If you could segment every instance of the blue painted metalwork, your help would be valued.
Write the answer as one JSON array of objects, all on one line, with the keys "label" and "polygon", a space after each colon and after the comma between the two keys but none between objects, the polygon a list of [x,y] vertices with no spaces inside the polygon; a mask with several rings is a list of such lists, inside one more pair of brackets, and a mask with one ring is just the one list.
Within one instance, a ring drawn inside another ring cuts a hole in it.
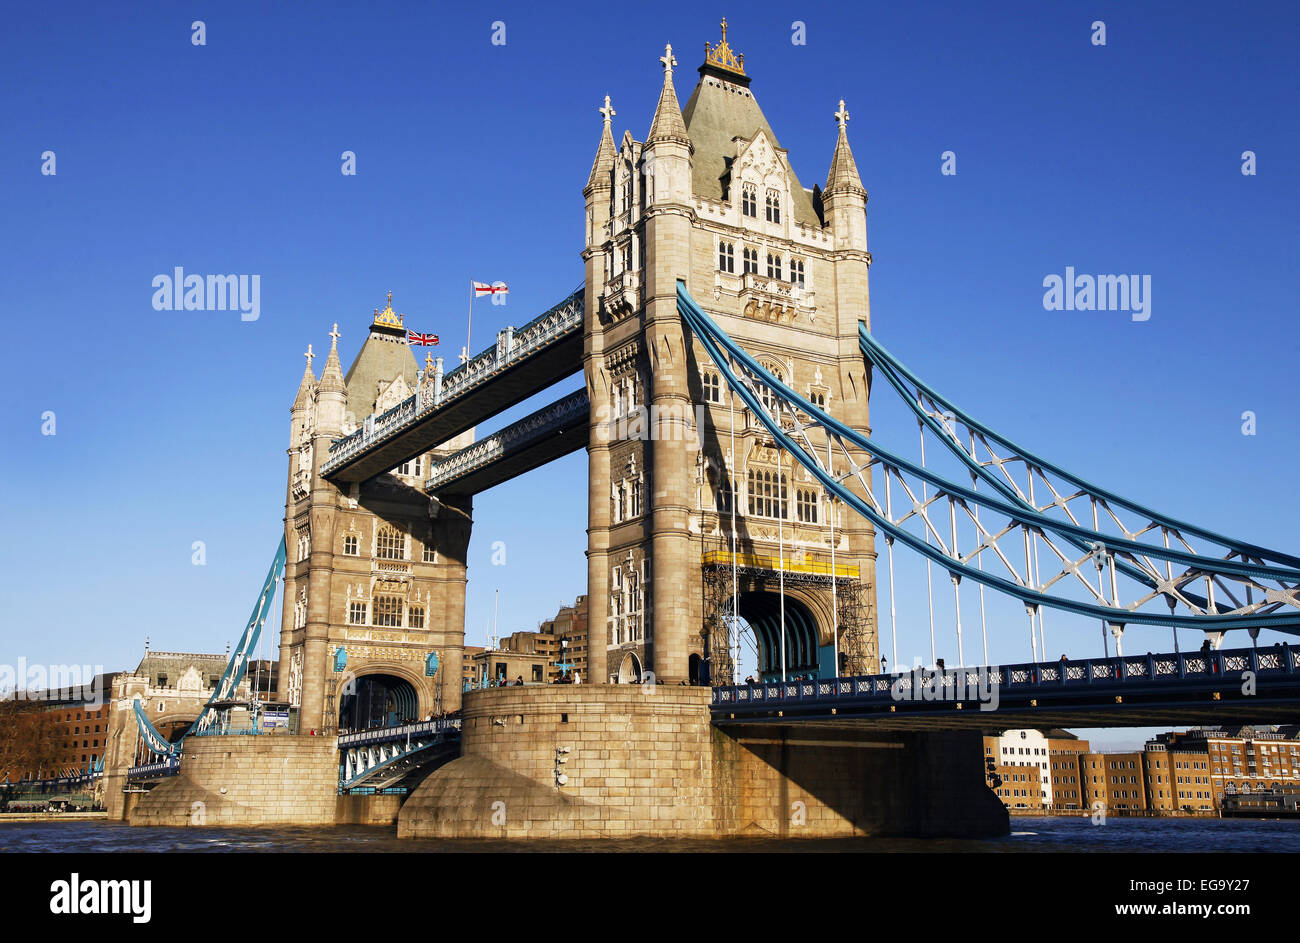
[{"label": "blue painted metalwork", "polygon": [[405,777],[414,769],[426,763],[444,750],[451,750],[459,743],[461,722],[457,717],[435,720],[343,735],[338,738],[340,758],[339,793],[355,790],[369,792],[384,791],[387,786]]},{"label": "blue painted metalwork", "polygon": [[918,419],[934,431],[949,450],[978,476],[1009,499],[1034,509],[1007,481],[991,474],[986,466],[976,461],[935,417],[921,406],[917,392],[981,437],[1003,447],[1009,453],[1027,463],[1045,470],[1082,491],[1146,518],[1160,526],[1187,535],[1194,535],[1224,546],[1244,559],[1255,558],[1300,573],[1300,558],[1223,536],[1198,526],[1162,514],[1089,482],[1021,447],[971,416],[922,380],[892,355],[872,337],[865,324],[859,323],[860,349],[878,372],[886,378],[912,410]]},{"label": "blue painted metalwork", "polygon": [[[979,692],[995,686],[1003,705],[1012,698],[1049,710],[1065,696],[1081,692],[1103,704],[1131,703],[1136,711],[1150,704],[1144,698],[1125,702],[1124,697],[1145,698],[1162,695],[1175,699],[1223,690],[1240,691],[1243,673],[1252,672],[1258,686],[1255,695],[1241,697],[1245,701],[1266,697],[1272,685],[1293,689],[1300,681],[1300,648],[1284,644],[1271,647],[1124,656],[1108,658],[942,669],[917,669],[901,673],[723,686],[713,688],[711,708],[716,716],[738,719],[781,712],[785,718],[819,715],[843,716],[851,709],[861,714],[882,713],[895,714],[939,708],[978,710]],[[934,693],[935,697],[922,697],[918,682]]]},{"label": "blue painted metalwork", "polygon": [[333,672],[340,673],[344,671],[347,663],[347,654],[344,646],[339,646],[334,650]]},{"label": "blue painted metalwork", "polygon": [[[977,568],[902,528],[829,473],[818,455],[811,454],[774,418],[759,397],[758,387],[766,388],[792,415],[802,413],[810,422],[795,425],[799,432],[815,426],[870,456],[870,462],[883,464],[887,470],[902,471],[935,487],[937,497],[999,513],[1027,532],[1055,533],[1074,543],[1104,546],[1104,550],[1176,562],[1192,570],[1300,583],[1300,572],[1289,567],[1257,564],[1245,561],[1212,559],[1179,550],[1154,547],[1051,518],[1030,508],[958,485],[897,455],[813,405],[770,374],[712,322],[678,282],[678,308],[687,326],[703,345],[729,385],[777,442],[833,495],[876,526],[878,530],[940,564],[951,573],[974,580],[1016,598],[1030,606],[1045,605],[1118,624],[1134,623],[1186,627],[1209,631],[1254,627],[1300,632],[1300,613],[1277,615],[1165,615],[1079,601],[1038,590]],[[1294,586],[1283,591],[1295,602]],[[733,368],[733,362],[746,376],[742,381]]]},{"label": "blue painted metalwork", "polygon": [[431,677],[435,676],[439,666],[439,660],[436,652],[430,652],[426,655],[425,664],[425,673],[426,677]]},{"label": "blue painted metalwork", "polygon": [[155,755],[179,756],[183,740],[192,734],[206,730],[216,719],[217,711],[212,704],[230,699],[245,676],[249,656],[255,648],[269,611],[286,559],[286,543],[282,536],[247,625],[212,695],[197,719],[177,742],[169,743],[153,726],[137,700],[135,704],[135,715],[142,738],[147,748]]}]

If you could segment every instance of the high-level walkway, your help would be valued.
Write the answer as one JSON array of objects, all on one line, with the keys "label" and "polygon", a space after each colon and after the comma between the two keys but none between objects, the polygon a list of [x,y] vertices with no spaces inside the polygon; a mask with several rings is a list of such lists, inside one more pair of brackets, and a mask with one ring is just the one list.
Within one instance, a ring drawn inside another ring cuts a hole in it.
[{"label": "high-level walkway", "polygon": [[393,469],[401,463],[443,443],[559,381],[581,370],[584,312],[582,287],[518,330],[508,328],[498,334],[496,344],[444,375],[437,374],[413,395],[383,414],[367,417],[359,430],[335,442],[321,468],[321,476],[337,483],[359,482]]}]

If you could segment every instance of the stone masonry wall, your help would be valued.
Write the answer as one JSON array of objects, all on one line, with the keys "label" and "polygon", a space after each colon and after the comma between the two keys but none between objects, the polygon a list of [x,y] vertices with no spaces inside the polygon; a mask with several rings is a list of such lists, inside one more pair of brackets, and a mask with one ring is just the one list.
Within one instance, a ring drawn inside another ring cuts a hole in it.
[{"label": "stone masonry wall", "polygon": [[335,739],[326,737],[276,735],[192,737],[186,740],[180,774],[156,786],[129,811],[129,822],[134,825],[222,825],[231,826],[282,825],[333,825],[336,821],[338,777],[338,756]]},{"label": "stone masonry wall", "polygon": [[[551,685],[499,688],[465,695],[461,757],[431,774],[404,804],[399,819],[399,837],[581,838],[715,834],[715,810],[707,688],[669,686]],[[565,786],[555,785],[556,748],[568,747]]]}]

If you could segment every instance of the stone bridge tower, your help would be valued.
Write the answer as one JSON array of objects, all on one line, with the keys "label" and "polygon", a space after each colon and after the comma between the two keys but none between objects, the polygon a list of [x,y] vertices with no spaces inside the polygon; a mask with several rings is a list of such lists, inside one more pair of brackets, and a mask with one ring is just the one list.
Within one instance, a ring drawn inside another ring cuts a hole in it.
[{"label": "stone bridge tower", "polygon": [[[727,42],[725,20],[721,43],[708,45],[695,89],[682,109],[675,90],[672,47],[661,57],[663,85],[646,141],[612,135],[614,111],[606,97],[600,142],[586,188],[585,374],[592,406],[589,453],[589,590],[592,680],[629,681],[648,668],[660,682],[724,680],[733,672],[726,638],[732,597],[758,640],[764,676],[779,677],[782,624],[788,674],[834,674],[833,625],[839,624],[840,671],[877,669],[874,532],[865,521],[830,504],[809,476],[776,448],[753,415],[736,406],[702,346],[686,335],[675,297],[679,279],[719,325],[790,387],[857,429],[868,430],[869,377],[857,344],[858,321],[869,321],[865,194],[848,142],[844,102],[834,115],[838,128],[825,187],[804,188],[750,89],[751,79]],[[831,570],[831,514],[835,514],[835,576]]]},{"label": "stone bridge tower", "polygon": [[402,317],[393,311],[390,292],[385,310],[376,310],[364,344],[345,376],[339,358],[337,324],[331,334],[331,347],[319,381],[309,361],[292,407],[285,520],[287,554],[278,683],[279,695],[300,710],[300,732],[331,731],[339,726],[360,727],[460,709],[467,548],[471,525],[471,498],[432,503],[422,488],[432,458],[473,442],[473,431],[362,483],[337,486],[318,474],[334,440],[357,429],[358,421],[399,404],[413,393],[422,377],[409,347]]}]

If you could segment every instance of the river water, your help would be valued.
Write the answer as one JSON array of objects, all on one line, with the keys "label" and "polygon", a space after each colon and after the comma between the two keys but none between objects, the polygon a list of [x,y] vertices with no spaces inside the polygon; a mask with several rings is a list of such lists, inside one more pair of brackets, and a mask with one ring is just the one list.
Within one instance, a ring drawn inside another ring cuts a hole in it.
[{"label": "river water", "polygon": [[1087,817],[1012,817],[1011,836],[979,841],[876,838],[826,840],[770,839],[697,840],[693,839],[639,839],[602,841],[438,840],[398,840],[394,827],[148,828],[101,821],[0,822],[0,852],[73,852],[82,853],[159,852],[298,852],[331,853],[386,852],[791,852],[814,851],[855,852],[1300,852],[1300,820],[1281,821],[1197,819],[1109,818],[1104,825],[1094,825]]}]

